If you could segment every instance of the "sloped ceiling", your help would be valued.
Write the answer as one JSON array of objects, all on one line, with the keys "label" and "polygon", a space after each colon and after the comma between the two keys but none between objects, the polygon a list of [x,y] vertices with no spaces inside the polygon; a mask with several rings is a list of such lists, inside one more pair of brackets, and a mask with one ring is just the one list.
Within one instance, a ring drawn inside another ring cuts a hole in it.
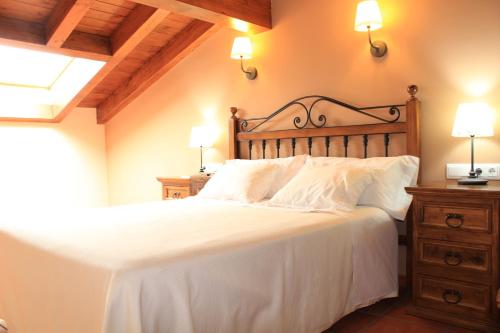
[{"label": "sloped ceiling", "polygon": [[60,107],[53,119],[20,119],[12,118],[0,120],[6,120],[59,122],[77,106],[97,108],[97,119],[100,124],[109,120],[143,92],[218,29],[231,28],[243,25],[251,32],[260,32],[272,28],[271,7],[271,0],[61,0],[0,0],[0,44],[59,53],[77,57],[106,61],[106,63],[93,79],[66,105]]}]

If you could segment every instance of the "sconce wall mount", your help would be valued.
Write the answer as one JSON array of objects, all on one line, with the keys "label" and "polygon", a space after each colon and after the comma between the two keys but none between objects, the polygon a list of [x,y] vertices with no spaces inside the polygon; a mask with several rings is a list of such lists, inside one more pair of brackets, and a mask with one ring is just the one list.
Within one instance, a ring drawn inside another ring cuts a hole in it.
[{"label": "sconce wall mount", "polygon": [[368,37],[370,45],[370,51],[373,57],[383,57],[387,52],[387,44],[384,42],[379,40],[373,41],[372,42],[371,35],[371,30],[369,25],[368,28]]},{"label": "sconce wall mount", "polygon": [[258,72],[256,68],[254,67],[247,67],[245,70],[243,62],[243,58],[241,55],[240,58],[241,69],[245,74],[247,79],[250,80],[255,80],[258,74]]}]

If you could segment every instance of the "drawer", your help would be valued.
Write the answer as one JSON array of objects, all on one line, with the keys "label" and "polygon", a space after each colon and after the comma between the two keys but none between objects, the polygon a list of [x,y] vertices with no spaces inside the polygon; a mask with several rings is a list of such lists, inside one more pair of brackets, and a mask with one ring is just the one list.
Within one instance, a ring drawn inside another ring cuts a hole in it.
[{"label": "drawer", "polygon": [[456,205],[443,203],[425,202],[420,202],[420,215],[419,224],[423,227],[430,227],[448,230],[465,231],[469,231],[479,233],[491,233],[491,206],[487,205],[467,206],[466,204]]},{"label": "drawer", "polygon": [[427,264],[449,268],[458,273],[462,270],[466,270],[484,273],[491,273],[491,249],[489,246],[481,245],[466,244],[454,243],[424,239],[419,239],[417,250],[417,263],[422,264]]},{"label": "drawer", "polygon": [[437,310],[486,320],[491,317],[490,311],[491,295],[489,286],[476,284],[470,284],[454,281],[442,279],[421,276],[416,275],[415,292],[416,303],[418,306],[430,308]]},{"label": "drawer", "polygon": [[190,191],[189,187],[184,187],[168,186],[164,186],[163,191],[163,198],[166,199],[179,199],[188,197],[190,195]]}]

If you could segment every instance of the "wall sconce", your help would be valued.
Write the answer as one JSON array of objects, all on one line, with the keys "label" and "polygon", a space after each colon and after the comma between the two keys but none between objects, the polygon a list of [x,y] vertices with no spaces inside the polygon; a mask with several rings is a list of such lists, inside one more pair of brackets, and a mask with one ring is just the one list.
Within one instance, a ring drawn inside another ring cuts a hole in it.
[{"label": "wall sconce", "polygon": [[251,41],[249,37],[236,37],[234,40],[231,53],[231,59],[240,59],[241,63],[241,69],[249,80],[254,80],[257,76],[257,69],[254,67],[249,67],[246,69],[244,69],[243,62],[244,59],[252,59],[252,46]]},{"label": "wall sconce", "polygon": [[372,42],[371,35],[371,31],[373,31],[382,28],[382,18],[381,14],[380,9],[376,0],[363,0],[358,3],[355,21],[355,31],[368,32],[368,37],[370,45],[370,49],[371,53],[374,57],[383,57],[387,52],[387,46],[385,42],[381,41],[376,41]]}]

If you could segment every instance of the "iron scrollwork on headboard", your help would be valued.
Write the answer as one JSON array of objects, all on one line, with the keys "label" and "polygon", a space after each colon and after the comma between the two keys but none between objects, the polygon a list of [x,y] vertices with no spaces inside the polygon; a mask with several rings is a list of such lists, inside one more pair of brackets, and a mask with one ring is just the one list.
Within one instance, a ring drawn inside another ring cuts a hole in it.
[{"label": "iron scrollwork on headboard", "polygon": [[[293,124],[296,129],[303,129],[308,126],[315,128],[321,128],[326,127],[327,118],[324,114],[320,114],[317,118],[317,120],[313,119],[312,113],[315,106],[320,102],[325,101],[345,108],[352,111],[366,116],[384,123],[392,123],[397,122],[400,118],[401,113],[399,108],[405,106],[404,104],[388,105],[364,107],[356,107],[335,99],[329,97],[318,95],[311,95],[295,99],[269,115],[270,116],[257,118],[241,119],[240,124],[240,130],[243,132],[253,132],[261,126],[268,122],[283,112],[294,106],[300,106],[305,112],[305,120],[300,116],[295,116],[293,119]],[[387,118],[368,112],[370,110],[380,110],[382,109],[387,109],[388,113],[391,117]],[[309,108],[304,101],[311,100]],[[256,124],[249,127],[250,124],[256,122]]]},{"label": "iron scrollwork on headboard", "polygon": [[[238,107],[231,107],[231,117],[229,123],[229,158],[252,158],[252,149],[256,147],[256,153],[260,153],[260,158],[279,158],[283,150],[294,157],[297,149],[301,152],[307,151],[310,156],[314,151],[321,156],[338,156],[342,153],[347,158],[351,137],[362,137],[354,142],[361,142],[363,156],[367,158],[370,151],[376,156],[380,156],[382,152],[380,142],[385,156],[390,156],[389,145],[392,140],[392,135],[398,135],[402,134],[406,136],[406,151],[401,151],[401,140],[394,152],[396,156],[402,153],[420,157],[420,102],[416,95],[418,88],[415,84],[407,87],[409,98],[405,104],[398,104],[361,107],[357,107],[329,97],[317,95],[312,95],[299,98],[289,102],[266,117],[241,119],[237,115]],[[314,111],[319,102],[326,102],[340,107],[369,119],[365,121],[356,119],[350,119],[354,124],[345,125],[332,119],[327,122],[326,112]],[[272,119],[286,111],[290,111],[294,127],[285,129],[262,125],[270,125],[278,119]],[[373,136],[382,136],[383,141],[377,140],[375,145],[369,144],[369,139]],[[242,142],[247,144],[247,156],[242,155]],[[404,107],[405,119],[400,120],[402,111],[400,107]],[[360,156],[360,150],[356,149],[355,156]],[[265,155],[268,148],[269,154]],[[302,140],[299,146],[298,140]],[[324,147],[320,146],[323,141]]]}]

